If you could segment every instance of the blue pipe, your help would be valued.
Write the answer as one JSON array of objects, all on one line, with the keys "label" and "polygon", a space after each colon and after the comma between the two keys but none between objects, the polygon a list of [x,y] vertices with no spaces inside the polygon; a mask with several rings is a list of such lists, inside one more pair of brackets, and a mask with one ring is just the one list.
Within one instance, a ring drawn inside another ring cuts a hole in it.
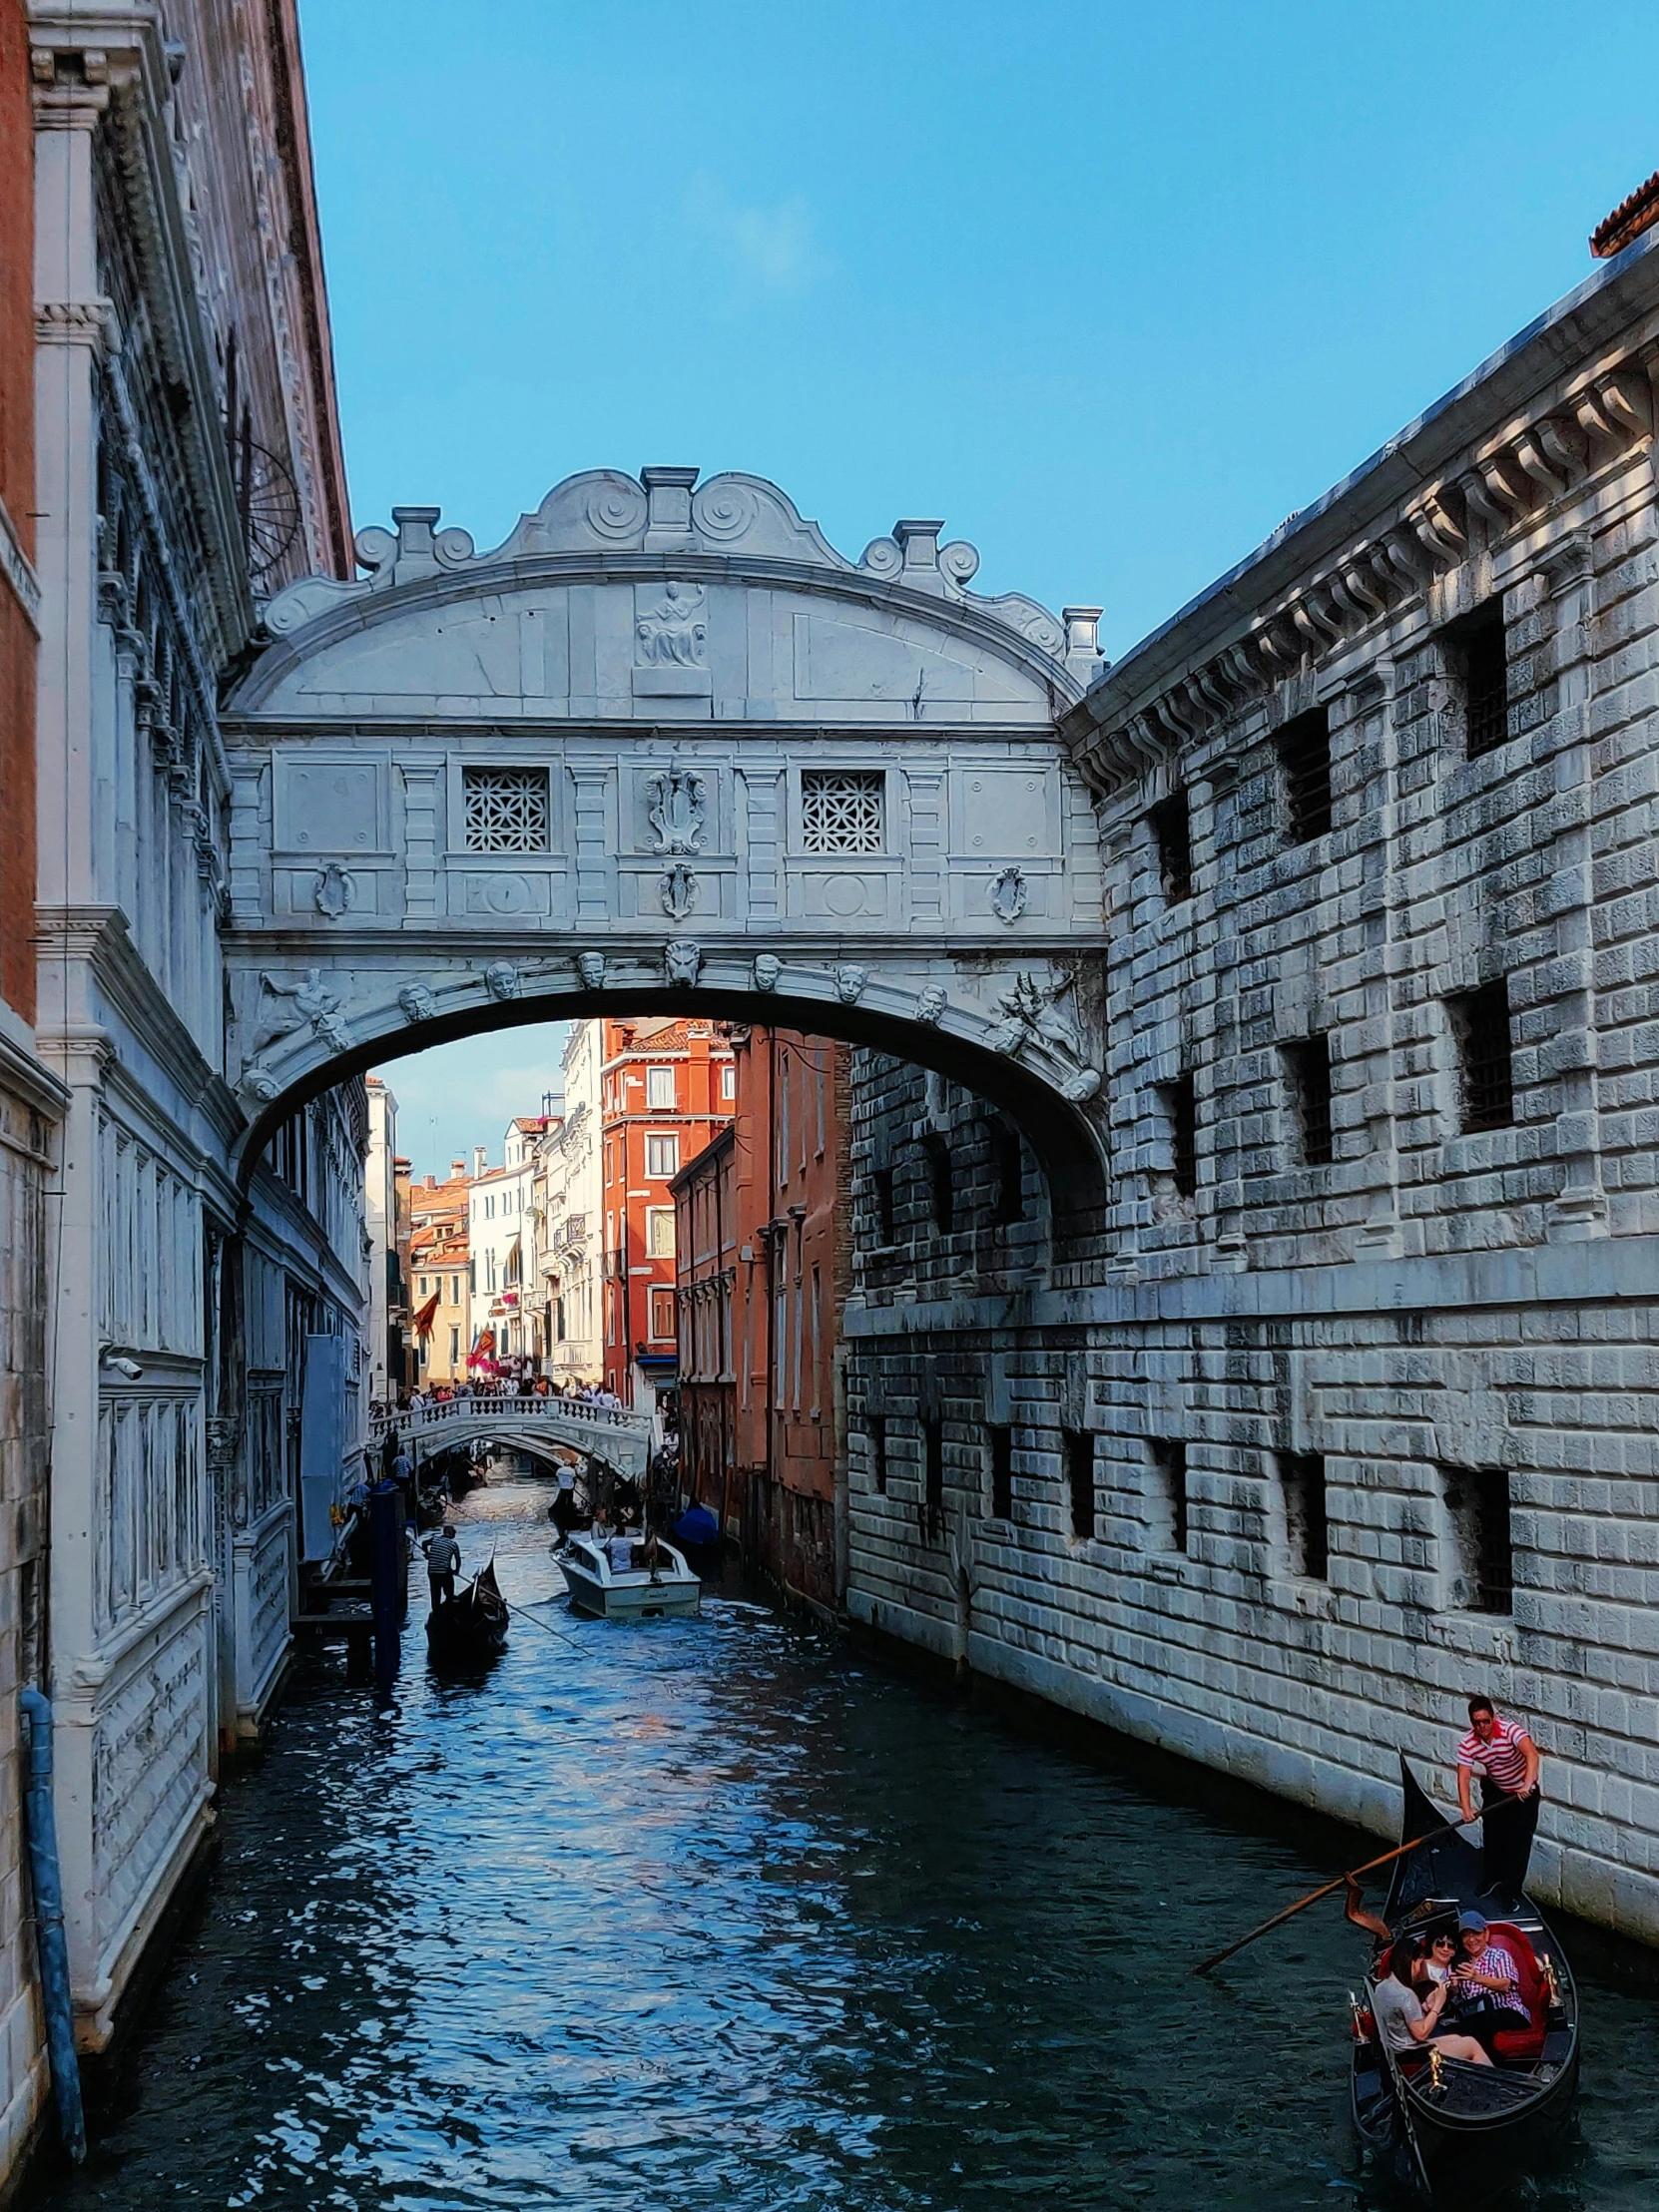
[{"label": "blue pipe", "polygon": [[78,2059],[74,2036],[73,2011],[53,1795],[53,1730],[51,1702],[37,1689],[23,1688],[18,1698],[28,1728],[30,1749],[25,1815],[35,1911],[36,1943],[50,2065],[63,2142],[74,2164],[85,2161],[87,2145]]}]

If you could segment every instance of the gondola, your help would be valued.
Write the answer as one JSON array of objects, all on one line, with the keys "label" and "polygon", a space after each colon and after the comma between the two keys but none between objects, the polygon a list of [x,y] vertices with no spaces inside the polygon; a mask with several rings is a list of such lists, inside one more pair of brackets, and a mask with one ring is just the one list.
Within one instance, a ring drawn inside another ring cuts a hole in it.
[{"label": "gondola", "polygon": [[[1454,1927],[1460,1911],[1481,1911],[1492,1936],[1514,1958],[1531,2026],[1494,2037],[1494,2066],[1482,2067],[1434,2053],[1393,2053],[1377,2033],[1370,2000],[1391,1947],[1379,1938],[1366,1974],[1366,1998],[1355,2003],[1352,2096],[1355,2125],[1363,2143],[1432,2200],[1473,2212],[1536,2168],[1571,2118],[1579,2071],[1578,2005],[1571,1972],[1558,1938],[1524,1895],[1512,1912],[1501,1912],[1483,1889],[1482,1852],[1461,1834],[1441,1834],[1396,1861],[1382,1916],[1393,1938],[1426,1936]],[[1402,1842],[1445,1828],[1445,1818],[1430,1802],[1401,1758]]]},{"label": "gondola", "polygon": [[431,1609],[426,1622],[429,1654],[433,1664],[455,1666],[478,1665],[499,1653],[507,1640],[510,1612],[497,1584],[492,1559],[450,1600]]}]

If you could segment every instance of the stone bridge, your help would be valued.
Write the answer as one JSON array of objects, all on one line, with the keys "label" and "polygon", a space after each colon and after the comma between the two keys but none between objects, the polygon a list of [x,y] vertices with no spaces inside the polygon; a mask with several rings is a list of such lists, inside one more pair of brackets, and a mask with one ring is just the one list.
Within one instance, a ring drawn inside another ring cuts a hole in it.
[{"label": "stone bridge", "polygon": [[1094,608],[1053,616],[1027,598],[971,593],[978,555],[928,520],[903,520],[850,561],[770,482],[665,467],[571,477],[488,553],[428,508],[395,509],[396,530],[358,534],[366,581],[304,580],[277,596],[266,615],[273,641],[235,687],[223,718],[233,781],[230,878],[222,887],[229,991],[226,1072],[250,1116],[243,1167],[299,1099],[374,1061],[493,1026],[627,1009],[778,1022],[882,1048],[953,1077],[1012,1112],[1046,1166],[1059,1213],[1079,1227],[1103,1197],[1102,879],[1093,809],[1054,726],[1099,667]]},{"label": "stone bridge", "polygon": [[628,1479],[640,1479],[648,1469],[653,1441],[652,1417],[551,1398],[503,1395],[461,1398],[409,1407],[394,1415],[376,1414],[369,1426],[370,1448],[377,1452],[389,1428],[403,1437],[417,1466],[434,1454],[484,1441],[501,1441],[547,1456],[560,1444],[590,1455]]}]

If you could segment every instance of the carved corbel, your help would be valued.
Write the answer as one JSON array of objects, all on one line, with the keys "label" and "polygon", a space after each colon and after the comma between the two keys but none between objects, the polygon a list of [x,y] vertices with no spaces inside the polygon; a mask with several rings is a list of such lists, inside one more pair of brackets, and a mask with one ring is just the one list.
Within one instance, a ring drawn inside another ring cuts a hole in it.
[{"label": "carved corbel", "polygon": [[1361,612],[1365,620],[1387,612],[1386,602],[1378,585],[1374,572],[1358,558],[1341,571],[1341,583],[1349,599]]},{"label": "carved corbel", "polygon": [[1389,530],[1382,542],[1387,559],[1408,593],[1416,593],[1430,580],[1434,572],[1434,566],[1413,530],[1408,527],[1397,527]]},{"label": "carved corbel", "polygon": [[1424,499],[1422,514],[1429,530],[1446,558],[1456,562],[1465,557],[1469,549],[1466,532],[1449,510],[1440,494],[1430,493]]},{"label": "carved corbel", "polygon": [[1341,639],[1343,635],[1342,624],[1333,612],[1309,593],[1297,601],[1290,612],[1293,624],[1308,642],[1311,650],[1316,655],[1323,654],[1330,644]]},{"label": "carved corbel", "polygon": [[1266,666],[1270,683],[1299,666],[1302,658],[1300,646],[1286,637],[1280,626],[1280,617],[1273,617],[1252,634],[1252,643],[1260,654]]},{"label": "carved corbel", "polygon": [[1617,424],[1624,435],[1634,441],[1650,436],[1652,422],[1651,396],[1640,389],[1636,378],[1616,371],[1600,379],[1596,388],[1596,395],[1601,409],[1609,422]]},{"label": "carved corbel", "polygon": [[1547,462],[1533,433],[1522,433],[1514,442],[1513,455],[1521,469],[1541,487],[1549,498],[1557,497],[1568,488],[1566,477],[1557,475]]},{"label": "carved corbel", "polygon": [[1251,658],[1252,640],[1247,639],[1230,645],[1222,657],[1227,670],[1236,683],[1241,696],[1249,696],[1262,690],[1267,680],[1263,672]]},{"label": "carved corbel", "polygon": [[1564,481],[1568,483],[1583,470],[1585,457],[1570,441],[1564,426],[1547,417],[1540,421],[1536,427],[1537,440],[1543,452],[1560,471]]},{"label": "carved corbel", "polygon": [[1505,527],[1529,511],[1533,503],[1532,494],[1510,475],[1505,474],[1501,456],[1494,456],[1477,464],[1477,471],[1492,496],[1502,507],[1506,516]]},{"label": "carved corbel", "polygon": [[1479,471],[1470,471],[1459,479],[1459,488],[1463,495],[1466,508],[1478,513],[1487,523],[1489,533],[1503,534],[1510,525],[1510,514],[1493,496]]}]

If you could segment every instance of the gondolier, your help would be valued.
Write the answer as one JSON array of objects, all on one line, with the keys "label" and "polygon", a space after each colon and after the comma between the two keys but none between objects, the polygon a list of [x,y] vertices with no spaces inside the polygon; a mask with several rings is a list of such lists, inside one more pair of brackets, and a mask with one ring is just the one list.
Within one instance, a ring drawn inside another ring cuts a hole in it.
[{"label": "gondolier", "polygon": [[1460,1807],[1465,1822],[1476,1817],[1471,1791],[1474,1775],[1480,1776],[1483,1846],[1484,1894],[1492,1896],[1504,1910],[1512,1910],[1524,1892],[1531,1846],[1540,1807],[1540,1753],[1524,1725],[1500,1718],[1490,1698],[1478,1695],[1468,1701],[1469,1729],[1456,1748],[1456,1778]]},{"label": "gondolier", "polygon": [[461,1555],[453,1524],[445,1522],[439,1531],[424,1540],[422,1547],[426,1554],[430,1604],[432,1611],[454,1598],[455,1574],[460,1565]]}]

